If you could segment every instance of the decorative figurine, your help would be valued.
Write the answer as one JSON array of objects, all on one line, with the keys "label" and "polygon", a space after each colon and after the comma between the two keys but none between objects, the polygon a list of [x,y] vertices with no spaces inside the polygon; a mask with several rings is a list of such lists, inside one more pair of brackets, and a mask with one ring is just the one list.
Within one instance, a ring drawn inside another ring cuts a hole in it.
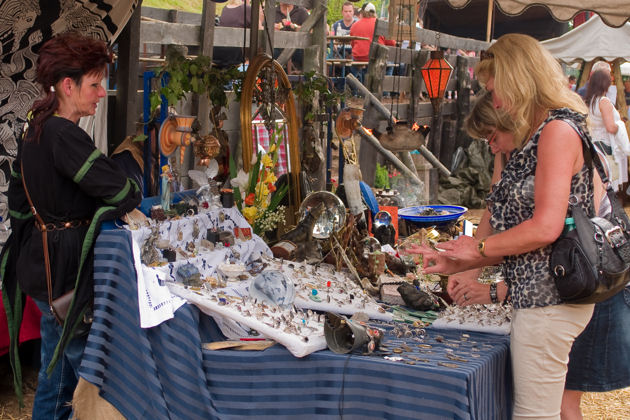
[{"label": "decorative figurine", "polygon": [[172,201],[172,196],[171,191],[173,180],[173,175],[168,164],[162,167],[161,184],[161,207],[165,212],[169,211]]},{"label": "decorative figurine", "polygon": [[157,249],[156,246],[159,239],[159,230],[157,226],[151,228],[151,232],[149,236],[145,241],[142,247],[141,252],[141,259],[142,263],[148,266],[153,265],[159,262],[160,258],[160,254]]}]

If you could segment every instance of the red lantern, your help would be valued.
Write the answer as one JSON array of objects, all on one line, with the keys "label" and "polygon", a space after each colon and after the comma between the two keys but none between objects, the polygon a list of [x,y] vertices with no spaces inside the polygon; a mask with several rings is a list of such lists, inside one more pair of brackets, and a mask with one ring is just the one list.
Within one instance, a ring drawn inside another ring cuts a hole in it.
[{"label": "red lantern", "polygon": [[453,67],[445,60],[443,51],[431,51],[429,60],[421,69],[421,73],[430,99],[436,113],[442,100],[449,80],[453,70]]}]

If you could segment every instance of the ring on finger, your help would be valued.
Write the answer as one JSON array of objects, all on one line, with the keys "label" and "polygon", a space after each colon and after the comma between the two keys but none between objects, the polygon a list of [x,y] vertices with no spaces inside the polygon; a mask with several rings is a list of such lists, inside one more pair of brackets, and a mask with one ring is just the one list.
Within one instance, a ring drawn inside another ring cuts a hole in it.
[{"label": "ring on finger", "polygon": [[468,301],[469,299],[466,294],[466,292],[463,296],[465,301]]}]

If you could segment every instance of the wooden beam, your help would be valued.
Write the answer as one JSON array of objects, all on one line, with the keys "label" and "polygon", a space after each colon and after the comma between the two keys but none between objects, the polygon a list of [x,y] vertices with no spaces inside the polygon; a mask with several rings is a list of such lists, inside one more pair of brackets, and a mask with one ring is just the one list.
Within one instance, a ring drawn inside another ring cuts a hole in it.
[{"label": "wooden beam", "polygon": [[[141,30],[140,35],[143,43],[150,44],[200,46],[201,32],[201,27],[197,25],[180,24],[176,23],[142,21],[140,28]],[[225,27],[214,27],[214,46],[238,47],[242,47],[243,37],[243,31],[245,30],[246,43],[245,47],[249,47],[249,29]],[[277,48],[286,48],[290,47],[305,48],[311,45],[311,35],[307,33],[276,31],[274,35],[274,46]],[[259,36],[263,36],[263,31],[260,31]]]},{"label": "wooden beam", "polygon": [[135,135],[136,131],[136,121],[139,117],[136,104],[137,98],[139,66],[140,26],[141,8],[137,7],[120,35],[118,39],[117,79],[116,102],[114,117],[118,124],[113,124],[111,138],[113,144],[118,145],[128,135]]},{"label": "wooden beam", "polygon": [[[478,51],[487,49],[491,43],[468,38],[459,37],[421,28],[416,28],[416,42],[434,45],[439,44],[440,47],[445,48],[469,50]],[[374,35],[375,37],[382,36],[388,37],[388,23],[377,19]]]}]

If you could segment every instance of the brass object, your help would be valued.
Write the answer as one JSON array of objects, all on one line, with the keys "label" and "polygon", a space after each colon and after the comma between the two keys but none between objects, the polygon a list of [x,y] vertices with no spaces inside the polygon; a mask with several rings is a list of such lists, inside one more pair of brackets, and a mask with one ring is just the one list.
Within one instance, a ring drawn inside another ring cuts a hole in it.
[{"label": "brass object", "polygon": [[361,126],[361,120],[363,115],[364,109],[360,108],[343,108],[339,113],[336,119],[335,124],[335,129],[338,136],[342,139],[349,138],[352,134],[354,130]]},{"label": "brass object", "polygon": [[193,144],[194,155],[199,159],[198,165],[205,166],[209,166],[211,159],[215,158],[219,154],[221,146],[219,140],[215,136],[208,134],[197,139]]}]

